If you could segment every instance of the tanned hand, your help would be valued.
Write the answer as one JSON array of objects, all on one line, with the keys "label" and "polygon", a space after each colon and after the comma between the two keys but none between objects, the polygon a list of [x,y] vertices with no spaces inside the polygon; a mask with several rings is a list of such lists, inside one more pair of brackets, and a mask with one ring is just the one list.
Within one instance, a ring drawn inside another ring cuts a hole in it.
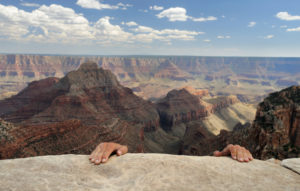
[{"label": "tanned hand", "polygon": [[233,159],[238,161],[241,162],[248,162],[252,160],[253,160],[252,154],[245,148],[238,145],[235,145],[229,144],[220,152],[221,151],[216,151],[214,152],[214,156],[218,157],[223,156],[228,156],[230,155]]},{"label": "tanned hand", "polygon": [[104,143],[100,143],[91,154],[89,157],[89,160],[96,165],[98,165],[101,163],[105,163],[113,152],[116,152],[117,156],[120,156],[126,154],[128,151],[128,147],[126,146],[111,142],[102,142]]}]

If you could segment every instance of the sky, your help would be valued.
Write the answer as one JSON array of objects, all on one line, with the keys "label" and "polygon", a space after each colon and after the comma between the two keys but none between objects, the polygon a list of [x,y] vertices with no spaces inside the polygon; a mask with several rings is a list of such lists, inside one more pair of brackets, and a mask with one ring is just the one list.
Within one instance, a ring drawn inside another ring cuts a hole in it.
[{"label": "sky", "polygon": [[47,54],[72,55],[169,55],[214,56],[248,56],[271,57],[300,57],[300,0],[294,0],[64,0],[0,0],[0,53]]}]

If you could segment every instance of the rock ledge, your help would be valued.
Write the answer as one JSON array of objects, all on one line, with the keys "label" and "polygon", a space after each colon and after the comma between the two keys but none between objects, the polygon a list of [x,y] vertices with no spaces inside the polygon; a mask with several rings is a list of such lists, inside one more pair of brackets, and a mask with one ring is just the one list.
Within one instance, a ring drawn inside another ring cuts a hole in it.
[{"label": "rock ledge", "polygon": [[157,154],[127,154],[120,157],[112,157],[107,164],[96,166],[90,163],[87,155],[66,155],[46,156],[20,159],[6,160],[0,160],[0,189],[5,190],[73,190],[152,190],[208,190],[241,190],[245,191],[260,190],[268,191],[285,190],[300,190],[300,176],[296,173],[281,166],[265,161],[255,160],[249,163],[240,163],[227,157],[218,158],[205,156],[207,157],[184,156]]}]

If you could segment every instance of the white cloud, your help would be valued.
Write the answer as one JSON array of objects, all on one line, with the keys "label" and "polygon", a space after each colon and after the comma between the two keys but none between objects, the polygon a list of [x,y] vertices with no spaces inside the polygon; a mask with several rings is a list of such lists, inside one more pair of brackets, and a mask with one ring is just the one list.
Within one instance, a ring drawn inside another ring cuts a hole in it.
[{"label": "white cloud", "polygon": [[22,2],[21,4],[22,6],[31,7],[40,7],[41,5],[36,3],[32,3]]},{"label": "white cloud", "polygon": [[256,22],[252,21],[253,22],[249,22],[248,27],[254,27],[256,24]]},{"label": "white cloud", "polygon": [[122,44],[136,42],[152,42],[153,40],[157,40],[165,42],[169,42],[173,40],[195,40],[197,35],[203,34],[203,32],[173,29],[168,29],[158,30],[145,26],[139,26],[134,22],[122,22],[123,25],[131,26],[130,32],[126,32],[119,25],[115,25],[110,22],[111,18],[109,17],[102,17],[96,22],[90,22],[81,14],[77,14],[73,9],[64,7],[60,5],[53,4],[49,6],[44,5],[30,13],[13,6],[5,6],[0,4],[0,38],[18,41],[43,42],[48,43],[80,43],[85,44],[89,43],[106,44],[112,44],[122,42]]},{"label": "white cloud", "polygon": [[196,22],[201,22],[212,21],[217,20],[217,18],[213,16],[196,18],[192,17],[187,15],[187,12],[185,8],[179,7],[172,7],[170,8],[165,10],[156,15],[159,18],[168,18],[168,20],[172,22],[177,21],[186,21],[189,19]]},{"label": "white cloud", "polygon": [[232,37],[228,35],[226,36],[220,35],[216,37],[219,39],[230,39]]},{"label": "white cloud", "polygon": [[274,35],[268,35],[263,38],[265,39],[271,39],[275,37]]},{"label": "white cloud", "polygon": [[0,28],[0,36],[14,40],[27,40],[45,42],[57,42],[74,43],[80,40],[85,42],[89,40],[92,41],[98,41],[100,42],[104,40],[120,41],[125,40],[130,37],[130,33],[125,32],[117,25],[110,24],[109,17],[104,17],[100,19],[95,23],[90,23],[83,15],[75,13],[73,9],[64,7],[60,5],[53,4],[49,6],[44,5],[30,13],[13,6],[4,6],[0,4],[0,22],[4,26]]},{"label": "white cloud", "polygon": [[167,9],[156,15],[158,18],[162,18],[167,17],[171,22],[178,21],[185,21],[189,18],[188,17],[186,14],[186,9],[179,7],[173,7],[175,8],[171,8]]},{"label": "white cloud", "polygon": [[287,28],[287,25],[283,25],[281,26],[279,27],[281,28]]},{"label": "white cloud", "polygon": [[100,2],[99,0],[77,0],[76,4],[84,8],[93,9],[101,10],[104,9],[127,9],[127,7],[131,7],[132,5],[127,4],[119,3],[116,5],[105,4]]},{"label": "white cloud", "polygon": [[202,41],[206,42],[210,42],[212,41],[208,39],[206,39]]},{"label": "white cloud", "polygon": [[300,32],[300,27],[296,27],[298,28],[290,28],[285,31],[289,32]]},{"label": "white cloud", "polygon": [[291,21],[296,20],[300,20],[300,16],[297,15],[295,16],[290,15],[288,12],[278,12],[276,15],[276,17],[282,20]]},{"label": "white cloud", "polygon": [[139,24],[135,23],[137,22],[132,21],[125,23],[123,21],[123,24],[126,24],[128,26],[137,26]]},{"label": "white cloud", "polygon": [[136,35],[136,38],[142,41],[151,42],[154,40],[169,41],[173,40],[171,39],[184,40],[195,40],[195,38],[197,35],[204,34],[203,32],[189,31],[186,30],[170,29],[157,30],[150,27],[143,26],[139,26],[136,28],[131,30],[137,33],[143,33],[141,34]]},{"label": "white cloud", "polygon": [[153,28],[144,26],[138,26],[137,28],[133,29],[134,32],[145,33],[153,32],[155,30]]},{"label": "white cloud", "polygon": [[164,9],[164,7],[155,5],[154,6],[150,6],[149,9],[152,10],[159,11]]},{"label": "white cloud", "polygon": [[122,30],[120,26],[116,25],[112,25],[110,22],[110,17],[103,17],[96,22],[93,29],[93,33],[98,41],[100,40],[111,41],[123,42],[129,39],[132,35],[131,33],[126,32]]},{"label": "white cloud", "polygon": [[212,21],[217,20],[217,18],[213,16],[210,16],[206,18],[205,17],[195,18],[190,18],[194,21],[197,22],[201,22]]}]

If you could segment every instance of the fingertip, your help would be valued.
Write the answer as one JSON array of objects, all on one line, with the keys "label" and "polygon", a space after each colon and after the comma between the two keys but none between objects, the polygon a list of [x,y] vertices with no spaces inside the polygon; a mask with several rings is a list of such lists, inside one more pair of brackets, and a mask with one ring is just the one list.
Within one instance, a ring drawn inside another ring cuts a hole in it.
[{"label": "fingertip", "polygon": [[120,150],[118,150],[117,153],[118,156],[121,156],[122,155],[122,151]]},{"label": "fingertip", "polygon": [[96,159],[98,160],[95,160],[94,164],[97,165],[101,164],[100,163],[100,160]]},{"label": "fingertip", "polygon": [[218,151],[214,151],[213,154],[214,156],[219,157],[221,153]]}]

